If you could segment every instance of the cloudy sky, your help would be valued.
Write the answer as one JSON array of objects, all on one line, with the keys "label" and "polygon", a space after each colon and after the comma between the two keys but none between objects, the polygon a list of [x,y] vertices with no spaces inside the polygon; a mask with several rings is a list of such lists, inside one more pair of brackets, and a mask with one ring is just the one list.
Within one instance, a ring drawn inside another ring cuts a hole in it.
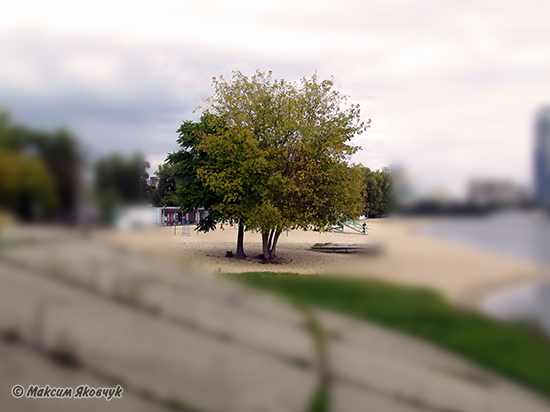
[{"label": "cloudy sky", "polygon": [[532,125],[536,109],[550,101],[550,3],[544,0],[460,1],[420,0],[352,1],[219,1],[119,0],[71,1],[65,0],[33,1],[21,0],[3,5],[0,21],[0,107],[8,110],[15,121],[43,128],[66,126],[80,137],[93,157],[115,150],[127,153],[142,149],[153,165],[163,162],[166,153],[177,149],[175,132],[182,120],[199,118],[194,109],[212,92],[211,78],[219,75],[230,76],[233,69],[251,75],[256,69],[273,71],[274,77],[293,81],[316,72],[323,78],[333,77],[342,92],[361,105],[363,118],[373,120],[370,130],[354,140],[362,149],[353,160],[375,169],[394,163],[404,163],[422,191],[441,188],[460,196],[471,177],[504,178],[528,185],[531,181]]}]

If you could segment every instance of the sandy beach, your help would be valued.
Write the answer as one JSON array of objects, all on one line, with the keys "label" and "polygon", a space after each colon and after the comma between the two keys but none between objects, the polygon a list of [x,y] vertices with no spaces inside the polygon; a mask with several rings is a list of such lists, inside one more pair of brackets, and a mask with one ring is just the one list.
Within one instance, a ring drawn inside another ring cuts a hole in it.
[{"label": "sandy beach", "polygon": [[[261,237],[259,233],[247,232],[245,236],[245,251],[249,257],[245,260],[224,257],[227,251],[235,251],[237,229],[230,226],[207,233],[197,233],[192,230],[189,236],[182,235],[180,226],[174,236],[174,228],[169,227],[129,232],[112,232],[108,234],[109,240],[130,247],[145,251],[162,254],[168,258],[192,265],[208,272],[238,272],[265,271],[344,275],[375,278],[411,286],[427,287],[436,290],[453,301],[462,304],[475,305],[484,294],[499,287],[542,277],[542,268],[532,263],[506,257],[418,234],[418,229],[425,221],[411,220],[371,219],[367,221],[368,235],[359,234],[348,229],[343,233],[332,233],[298,230],[282,233],[277,249],[280,260],[279,264],[263,264],[255,257],[261,253]],[[310,249],[315,243],[338,243],[380,245],[383,253],[372,255],[321,253]]]}]

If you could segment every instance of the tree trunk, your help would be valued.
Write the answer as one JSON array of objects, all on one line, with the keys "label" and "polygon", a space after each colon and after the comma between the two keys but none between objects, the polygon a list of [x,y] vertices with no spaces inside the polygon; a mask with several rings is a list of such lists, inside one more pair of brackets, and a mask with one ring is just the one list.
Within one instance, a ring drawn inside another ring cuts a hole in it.
[{"label": "tree trunk", "polygon": [[281,233],[281,231],[280,230],[276,230],[274,235],[272,239],[270,253],[270,258],[273,259],[276,257],[276,248],[279,237]]},{"label": "tree trunk", "polygon": [[[269,234],[269,236],[267,246],[268,249],[271,253],[271,250],[272,242],[275,231],[276,230],[272,229]],[[271,258],[271,254],[270,252],[270,256]]]},{"label": "tree trunk", "polygon": [[281,233],[281,230],[273,229],[265,233],[262,233],[263,259],[267,261],[271,261],[275,258],[275,254],[277,242]]},{"label": "tree trunk", "polygon": [[238,259],[244,259],[247,257],[244,251],[244,224],[240,222],[239,221],[238,230],[237,245],[237,249],[235,257]]},{"label": "tree trunk", "polygon": [[268,261],[271,260],[270,250],[269,245],[269,232],[265,233],[262,233],[262,240],[263,252],[263,256],[264,260]]}]

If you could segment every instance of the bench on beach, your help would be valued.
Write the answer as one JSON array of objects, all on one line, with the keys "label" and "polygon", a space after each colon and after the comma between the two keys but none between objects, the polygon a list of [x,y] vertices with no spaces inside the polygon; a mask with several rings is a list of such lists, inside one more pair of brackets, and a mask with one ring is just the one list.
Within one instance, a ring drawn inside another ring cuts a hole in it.
[{"label": "bench on beach", "polygon": [[361,253],[376,254],[381,252],[381,247],[378,245],[354,244],[336,244],[334,245],[324,245],[312,246],[311,250],[327,253]]}]

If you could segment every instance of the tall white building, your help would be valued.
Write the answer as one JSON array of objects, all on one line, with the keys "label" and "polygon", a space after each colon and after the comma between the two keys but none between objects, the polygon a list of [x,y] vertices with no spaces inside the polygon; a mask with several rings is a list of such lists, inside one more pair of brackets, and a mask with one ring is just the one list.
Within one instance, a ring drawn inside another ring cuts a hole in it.
[{"label": "tall white building", "polygon": [[537,115],[535,124],[535,197],[538,203],[550,208],[550,105],[540,110]]}]

